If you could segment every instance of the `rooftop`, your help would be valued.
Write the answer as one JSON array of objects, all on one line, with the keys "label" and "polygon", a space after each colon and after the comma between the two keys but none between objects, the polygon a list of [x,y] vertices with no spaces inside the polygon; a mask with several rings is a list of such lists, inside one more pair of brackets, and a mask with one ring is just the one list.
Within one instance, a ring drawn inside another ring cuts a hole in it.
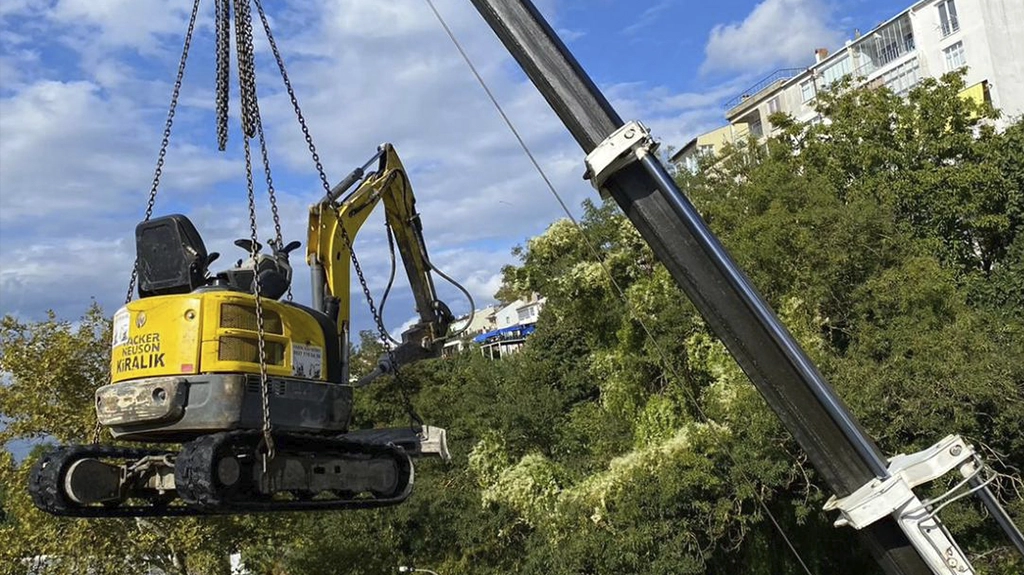
[{"label": "rooftop", "polygon": [[729,100],[724,105],[725,110],[731,110],[764,90],[783,82],[803,73],[807,68],[782,68],[776,70],[741,92],[740,94]]},{"label": "rooftop", "polygon": [[[933,1],[934,0],[917,0],[871,30],[850,40],[843,46],[805,68],[781,68],[774,71],[723,104],[726,111],[731,111],[748,101],[753,101],[755,96],[769,89],[782,85],[809,70],[823,69],[846,53],[846,48],[855,47],[867,50],[872,64],[857,71],[860,75],[864,75],[914,50],[914,41],[912,35],[908,38],[902,28],[908,14]],[[883,36],[888,36],[880,47],[869,47],[869,41],[877,45]]]}]

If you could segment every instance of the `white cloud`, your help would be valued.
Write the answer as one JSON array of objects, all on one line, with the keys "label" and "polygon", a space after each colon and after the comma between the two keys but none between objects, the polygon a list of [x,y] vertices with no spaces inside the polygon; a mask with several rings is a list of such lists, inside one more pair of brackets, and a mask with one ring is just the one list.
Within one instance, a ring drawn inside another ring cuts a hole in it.
[{"label": "white cloud", "polygon": [[677,148],[696,135],[724,125],[723,111],[720,103],[736,93],[752,81],[751,75],[740,75],[720,83],[711,85],[703,92],[675,92],[663,87],[651,87],[642,83],[623,83],[605,87],[604,92],[621,116],[643,119],[657,139],[665,145]]},{"label": "white cloud", "polygon": [[[0,95],[0,273],[0,311],[34,316],[51,307],[64,317],[76,317],[94,295],[108,310],[120,304],[131,263],[133,229],[145,204],[186,14],[179,1],[171,11],[167,0],[88,2],[84,0],[61,0],[38,22],[45,28],[33,37],[32,51],[71,47],[74,70],[38,71],[28,58],[9,58],[1,63],[25,79]],[[422,0],[335,0],[316,2],[296,1],[265,3],[274,20],[276,36],[328,175],[333,182],[364,161],[383,140],[394,142],[411,175],[431,255],[437,265],[468,288],[482,308],[500,285],[500,268],[511,261],[510,248],[539,233],[563,214]],[[230,241],[249,234],[237,133],[233,133],[234,152],[217,154],[212,143],[211,32],[207,24],[199,29],[177,119],[157,214],[182,210],[194,220],[210,250],[224,253],[216,268],[228,267],[242,253]],[[582,152],[468,3],[446,0],[437,3],[570,207],[597,195],[582,179]],[[260,60],[261,104],[268,133],[285,239],[305,240],[306,206],[322,193],[290,105],[269,58]],[[706,94],[682,94],[641,84],[612,86],[607,92],[624,117],[642,117],[665,142],[677,142],[719,118],[717,87]],[[377,213],[362,230],[355,247],[377,298],[388,278],[387,246]],[[389,329],[414,309],[407,290],[396,293],[388,305]],[[308,276],[301,255],[294,257],[296,300],[307,301]],[[351,292],[357,331],[371,326],[358,285]],[[468,310],[460,294],[438,279],[439,294],[458,313]],[[273,233],[266,207],[258,214],[262,239]],[[81,41],[98,34],[89,46]]]},{"label": "white cloud", "polygon": [[182,36],[186,28],[192,3],[179,0],[59,0],[47,14],[53,21],[72,27],[79,39],[91,47],[97,44],[131,48],[142,52],[161,51],[165,49],[160,40],[162,36]]},{"label": "white cloud", "polygon": [[587,35],[585,31],[566,28],[559,28],[556,32],[561,39],[566,43],[570,43]]},{"label": "white cloud", "polygon": [[790,66],[809,65],[813,60],[813,50],[820,47],[833,48],[843,41],[842,33],[830,27],[830,7],[822,0],[762,0],[743,21],[717,25],[712,30],[705,48],[705,60],[701,68],[702,72],[731,72],[756,71],[766,73],[774,66]]},{"label": "white cloud", "polygon": [[[77,318],[84,312],[91,298],[119,306],[127,288],[133,248],[128,241],[117,239],[94,239],[69,235],[50,239],[35,237],[29,244],[22,243],[10,249],[5,245],[0,272],[0,290],[3,313],[11,313],[36,318],[46,309],[53,309],[64,319]],[[2,241],[15,240],[7,232]]]},{"label": "white cloud", "polygon": [[46,6],[47,0],[6,0],[0,4],[0,18],[27,14],[33,12],[37,12],[42,10]]},{"label": "white cloud", "polygon": [[624,28],[621,32],[623,35],[630,36],[635,35],[655,23],[663,12],[672,6],[673,0],[661,0],[655,4],[650,6],[643,11],[634,23]]},{"label": "white cloud", "polygon": [[[12,97],[0,98],[0,161],[4,167],[0,174],[0,221],[5,225],[60,212],[85,219],[93,215],[122,209],[129,198],[148,188],[156,155],[158,129],[147,122],[136,101],[105,94],[92,82],[42,80],[22,87]],[[207,186],[233,173],[230,162],[205,153],[186,143],[174,147],[169,154],[168,178],[192,188]]]}]

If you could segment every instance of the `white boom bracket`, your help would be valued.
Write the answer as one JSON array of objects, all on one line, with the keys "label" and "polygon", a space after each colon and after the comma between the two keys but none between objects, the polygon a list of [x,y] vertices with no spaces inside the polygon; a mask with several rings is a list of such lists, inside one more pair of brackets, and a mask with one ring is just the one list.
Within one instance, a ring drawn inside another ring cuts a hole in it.
[{"label": "white boom bracket", "polygon": [[445,463],[449,463],[451,458],[447,443],[446,429],[442,428],[424,425],[418,435],[421,453],[438,455]]},{"label": "white boom bracket", "polygon": [[[894,517],[902,530],[936,575],[973,575],[975,571],[965,555],[937,516],[938,511],[947,504],[973,492],[976,488],[957,494],[973,478],[982,472],[984,468],[973,447],[956,435],[950,435],[933,446],[917,453],[897,455],[890,460],[889,470],[890,476],[884,479],[875,479],[844,498],[831,497],[824,507],[826,511],[839,510],[842,516],[834,522],[836,527],[850,526],[859,530],[887,516]],[[957,468],[965,479],[948,492],[932,500],[922,501],[914,494],[913,487],[932,481],[948,473]]]},{"label": "white boom bracket", "polygon": [[584,176],[600,192],[602,197],[608,198],[608,192],[602,188],[606,180],[612,175],[628,165],[655,151],[658,145],[651,136],[650,130],[639,121],[630,121],[611,134],[587,155],[585,161],[587,170]]}]

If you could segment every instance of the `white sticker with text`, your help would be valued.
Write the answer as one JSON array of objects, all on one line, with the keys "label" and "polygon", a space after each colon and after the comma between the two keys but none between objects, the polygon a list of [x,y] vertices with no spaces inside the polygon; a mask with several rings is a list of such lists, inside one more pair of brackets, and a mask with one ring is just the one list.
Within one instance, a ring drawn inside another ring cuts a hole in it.
[{"label": "white sticker with text", "polygon": [[130,328],[130,313],[127,308],[122,308],[114,315],[113,322],[112,346],[117,347],[124,344],[129,340]]},{"label": "white sticker with text", "polygon": [[304,378],[313,379],[320,379],[322,368],[322,348],[318,347],[294,343],[292,345],[292,365],[293,375]]}]

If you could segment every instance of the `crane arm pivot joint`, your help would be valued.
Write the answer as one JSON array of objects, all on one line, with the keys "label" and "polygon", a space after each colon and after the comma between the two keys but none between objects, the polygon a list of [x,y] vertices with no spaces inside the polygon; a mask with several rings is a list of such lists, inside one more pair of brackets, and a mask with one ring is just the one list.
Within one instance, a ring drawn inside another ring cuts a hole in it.
[{"label": "crane arm pivot joint", "polygon": [[[825,511],[839,510],[842,516],[834,522],[836,527],[850,526],[857,530],[862,529],[887,516],[893,517],[936,574],[965,575],[976,573],[968,559],[937,516],[939,510],[958,496],[953,494],[983,471],[984,467],[972,446],[957,435],[950,435],[929,448],[912,454],[900,454],[890,460],[888,478],[872,480],[845,498],[831,497],[824,507]],[[913,491],[914,487],[933,481],[958,468],[965,479],[962,483],[942,496],[926,501],[920,500]]]}]

